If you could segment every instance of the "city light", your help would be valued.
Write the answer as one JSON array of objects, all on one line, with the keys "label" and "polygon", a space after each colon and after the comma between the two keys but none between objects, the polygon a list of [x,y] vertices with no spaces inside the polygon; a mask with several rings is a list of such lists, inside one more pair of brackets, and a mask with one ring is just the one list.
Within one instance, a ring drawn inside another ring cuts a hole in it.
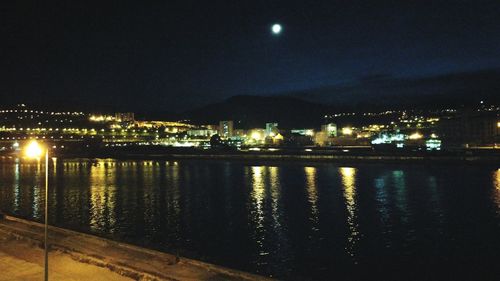
[{"label": "city light", "polygon": [[[386,123],[377,122],[362,124],[345,123],[349,126],[338,127],[334,120],[326,120],[318,132],[315,128],[300,127],[291,129],[277,130],[277,123],[267,123],[265,128],[248,128],[236,127],[231,120],[222,122],[219,126],[207,124],[203,126],[192,124],[187,120],[168,121],[152,120],[133,120],[133,113],[100,114],[77,112],[51,112],[36,110],[0,110],[0,114],[9,114],[1,117],[8,121],[0,127],[0,140],[12,141],[8,150],[13,152],[26,149],[26,145],[18,146],[12,145],[15,141],[36,140],[79,141],[83,142],[98,138],[106,142],[106,146],[114,147],[127,146],[159,145],[164,146],[209,147],[209,138],[215,134],[225,135],[226,144],[237,149],[259,145],[284,146],[291,144],[302,146],[327,146],[348,145],[365,146],[387,144],[394,146],[423,146],[426,140],[442,140],[446,145],[446,139],[450,134],[442,131],[447,127],[452,128],[449,124],[458,122],[456,117],[449,118],[450,113],[456,114],[456,110],[448,109],[425,113],[408,110],[357,113],[351,112],[324,115],[326,119],[341,117],[352,117],[357,115],[389,118]],[[500,127],[500,121],[497,116],[486,116],[490,113],[480,113],[482,120],[487,121],[489,143],[482,144],[481,147],[498,148],[498,142],[495,138]],[[39,114],[38,118],[27,123],[15,124],[15,120],[33,119],[33,114]],[[30,147],[30,155],[39,153],[36,148]],[[131,120],[123,123],[117,123],[118,118]],[[71,116],[78,116],[73,120],[67,119]],[[499,106],[491,110],[500,110]],[[96,122],[102,123],[96,127]],[[489,108],[482,110],[486,112]]]},{"label": "city light", "polygon": [[422,138],[423,136],[423,135],[417,132],[414,133],[408,136],[410,137],[407,137],[411,140],[417,140]]},{"label": "city light", "polygon": [[102,115],[91,115],[89,118],[90,121],[97,122],[110,122],[115,120],[116,119],[112,116]]},{"label": "city light", "polygon": [[257,141],[259,141],[263,139],[263,137],[262,133],[261,133],[257,131],[253,131],[251,134],[251,139],[253,139]]},{"label": "city light", "polygon": [[352,135],[353,131],[352,128],[348,127],[344,127],[343,129],[342,127],[342,134],[345,135]]},{"label": "city light", "polygon": [[431,139],[426,141],[426,148],[428,151],[435,150],[441,150],[441,140],[433,139]]},{"label": "city light", "polygon": [[31,141],[26,148],[25,153],[25,155],[29,158],[40,158],[43,153],[43,149],[42,148],[38,143],[37,141]]}]

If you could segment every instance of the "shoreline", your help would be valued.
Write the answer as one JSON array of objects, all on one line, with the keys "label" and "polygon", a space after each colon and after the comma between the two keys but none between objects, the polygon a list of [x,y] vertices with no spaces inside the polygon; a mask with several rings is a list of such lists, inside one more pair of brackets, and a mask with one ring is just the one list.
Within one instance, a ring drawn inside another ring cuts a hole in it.
[{"label": "shoreline", "polygon": [[306,162],[316,162],[341,164],[346,163],[433,163],[456,164],[496,164],[500,163],[500,154],[492,155],[454,155],[412,154],[400,155],[376,154],[288,154],[266,153],[255,153],[250,153],[152,153],[120,153],[98,154],[67,154],[59,156],[62,158],[98,158],[127,159],[136,160],[140,159],[155,160],[213,160],[236,161],[283,161]]},{"label": "shoreline", "polygon": [[[134,160],[138,159],[157,160],[181,160],[185,159],[196,160],[220,160],[253,161],[287,161],[310,162],[343,163],[437,163],[472,164],[495,164],[500,163],[500,149],[490,150],[444,151],[435,151],[431,152],[423,151],[404,151],[398,152],[376,151],[344,150],[346,151],[332,150],[319,150],[305,151],[304,149],[298,150],[266,151],[240,151],[181,149],[170,149],[151,149],[135,151],[126,149],[114,150],[99,150],[57,153],[52,156],[64,159],[79,158],[86,158],[90,159],[97,158],[130,159]],[[0,158],[21,158],[22,154],[18,152],[16,153],[0,153]]]}]

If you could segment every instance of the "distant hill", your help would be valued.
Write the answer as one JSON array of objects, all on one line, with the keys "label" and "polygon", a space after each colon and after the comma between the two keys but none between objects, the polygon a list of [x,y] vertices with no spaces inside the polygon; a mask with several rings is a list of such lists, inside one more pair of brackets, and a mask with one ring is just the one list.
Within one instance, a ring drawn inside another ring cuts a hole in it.
[{"label": "distant hill", "polygon": [[458,106],[476,103],[482,100],[492,103],[500,104],[500,68],[474,72],[449,74],[425,78],[406,79],[396,78],[389,76],[374,76],[349,84],[288,93],[284,93],[281,95],[294,97],[313,102],[332,104],[345,109],[375,109],[421,107],[425,108],[434,107]]},{"label": "distant hill", "polygon": [[280,128],[295,128],[315,126],[320,126],[323,116],[331,110],[330,106],[326,106],[292,97],[272,97],[250,96],[234,96],[222,102],[209,105],[182,114],[182,118],[188,119],[197,124],[216,124],[221,120],[234,120],[238,128],[253,128],[258,127],[263,128],[267,122],[278,122]]},{"label": "distant hill", "polygon": [[303,91],[285,93],[275,96],[235,96],[224,101],[185,112],[178,119],[187,119],[196,124],[216,124],[221,120],[235,120],[237,128],[245,128],[264,127],[266,122],[278,122],[281,128],[319,127],[325,114],[337,112],[360,111],[373,111],[389,109],[414,108],[426,109],[467,106],[477,104],[483,99],[486,103],[500,104],[500,69],[444,75],[427,78],[411,79],[403,79],[384,76],[373,76],[348,85],[335,86]]},{"label": "distant hill", "polygon": [[[31,108],[47,110],[77,111],[106,113],[135,111],[137,119],[156,120],[189,120],[197,124],[216,124],[221,120],[235,120],[237,128],[247,128],[264,127],[266,122],[278,122],[281,128],[317,127],[322,123],[324,114],[358,111],[376,111],[389,109],[418,108],[425,109],[468,106],[478,104],[482,99],[487,104],[500,104],[500,68],[481,71],[449,74],[423,78],[396,78],[391,76],[379,75],[367,77],[351,83],[300,91],[282,93],[269,96],[235,96],[221,102],[211,104],[180,113],[171,108],[138,111],[117,101],[110,102],[105,96],[101,99],[80,98],[72,95],[60,100],[48,99],[42,94],[30,100],[27,106]],[[0,109],[14,108],[16,98],[10,98],[3,101]],[[200,98],[200,103],[208,100]]]}]

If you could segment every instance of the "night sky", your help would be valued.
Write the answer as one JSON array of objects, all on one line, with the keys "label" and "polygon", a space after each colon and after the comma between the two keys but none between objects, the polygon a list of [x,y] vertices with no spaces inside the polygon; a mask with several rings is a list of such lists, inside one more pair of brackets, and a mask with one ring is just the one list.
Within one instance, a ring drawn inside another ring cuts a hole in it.
[{"label": "night sky", "polygon": [[[348,83],[374,75],[387,75],[393,77],[426,77],[450,73],[475,71],[500,67],[500,1],[322,1],[186,1],[171,1],[114,1],[61,1],[57,5],[49,1],[3,1],[0,5],[0,97],[5,102],[18,102],[95,104],[96,108],[111,106],[118,109],[140,111],[181,111],[236,95],[270,95]],[[281,23],[284,30],[278,36],[271,33],[271,25]]]}]

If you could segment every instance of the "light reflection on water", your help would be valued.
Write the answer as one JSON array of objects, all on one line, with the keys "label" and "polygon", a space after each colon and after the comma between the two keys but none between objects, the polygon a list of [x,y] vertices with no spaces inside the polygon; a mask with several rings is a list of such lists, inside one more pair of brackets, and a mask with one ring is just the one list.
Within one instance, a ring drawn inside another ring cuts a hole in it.
[{"label": "light reflection on water", "polygon": [[272,205],[272,209],[273,227],[275,231],[279,233],[281,230],[281,219],[279,207],[280,207],[279,202],[281,189],[278,172],[278,167],[268,167],[269,175],[269,180],[271,195]]},{"label": "light reflection on water", "polygon": [[99,161],[99,162],[91,166],[90,175],[90,227],[92,231],[99,232],[105,232],[108,228],[112,232],[115,228],[116,219],[114,211],[115,209],[116,186],[114,185],[116,174],[114,167],[115,166],[103,161]]},{"label": "light reflection on water", "polygon": [[319,212],[317,204],[318,198],[316,182],[316,167],[304,167],[304,172],[306,176],[306,187],[308,196],[308,200],[310,204],[311,208],[310,214],[311,228],[314,231],[318,231],[318,212]]},{"label": "light reflection on water", "polygon": [[13,183],[14,189],[14,204],[13,209],[14,207],[14,212],[19,212],[20,202],[19,203],[20,191],[20,168],[19,159],[15,159],[15,163],[14,180],[14,185]]},{"label": "light reflection on water", "polygon": [[[358,212],[356,202],[356,169],[351,167],[341,167],[340,170],[342,185],[344,192],[344,196],[346,201],[347,213],[347,222],[349,230],[347,247],[346,248],[347,253],[353,258],[355,257],[356,246],[359,240],[360,234],[358,228]],[[354,262],[357,263],[356,259]]]},{"label": "light reflection on water", "polygon": [[[110,159],[52,160],[50,176],[50,221],[55,224],[165,251],[178,251],[188,256],[246,270],[287,279],[322,279],[326,276],[338,276],[342,279],[356,280],[357,273],[383,261],[389,266],[396,264],[403,258],[410,264],[417,263],[428,267],[420,257],[427,254],[435,256],[434,264],[444,264],[439,258],[459,256],[455,252],[474,253],[484,251],[485,259],[475,256],[473,262],[480,261],[484,265],[488,254],[500,251],[500,243],[494,237],[500,237],[500,170],[486,167],[460,167],[450,166],[444,169],[398,165],[358,165],[349,167],[326,164],[305,165],[301,163],[260,165],[233,162],[185,161],[122,161]],[[44,163],[0,160],[0,208],[7,212],[38,220],[43,220],[44,188]]]},{"label": "light reflection on water", "polygon": [[399,216],[402,223],[408,223],[408,214],[407,195],[407,191],[405,175],[404,171],[400,170],[396,170],[392,172],[392,178],[394,185],[396,196],[395,195],[396,205],[399,210]]},{"label": "light reflection on water", "polygon": [[492,173],[493,175],[493,184],[495,187],[493,191],[495,202],[498,208],[497,211],[497,212],[500,216],[500,168],[498,169]]},{"label": "light reflection on water", "polygon": [[253,203],[255,215],[251,217],[255,218],[255,222],[258,229],[263,228],[264,214],[263,206],[266,193],[266,188],[264,180],[264,167],[259,166],[255,166],[251,168],[252,178],[252,191],[251,196],[253,200]]},{"label": "light reflection on water", "polygon": [[264,222],[265,216],[264,206],[266,197],[266,192],[265,175],[268,171],[262,166],[251,166],[251,179],[252,187],[250,195],[252,200],[250,207],[250,214],[254,240],[256,245],[257,254],[254,262],[260,266],[267,266],[266,256],[270,254],[269,253],[265,246],[267,236]]}]

